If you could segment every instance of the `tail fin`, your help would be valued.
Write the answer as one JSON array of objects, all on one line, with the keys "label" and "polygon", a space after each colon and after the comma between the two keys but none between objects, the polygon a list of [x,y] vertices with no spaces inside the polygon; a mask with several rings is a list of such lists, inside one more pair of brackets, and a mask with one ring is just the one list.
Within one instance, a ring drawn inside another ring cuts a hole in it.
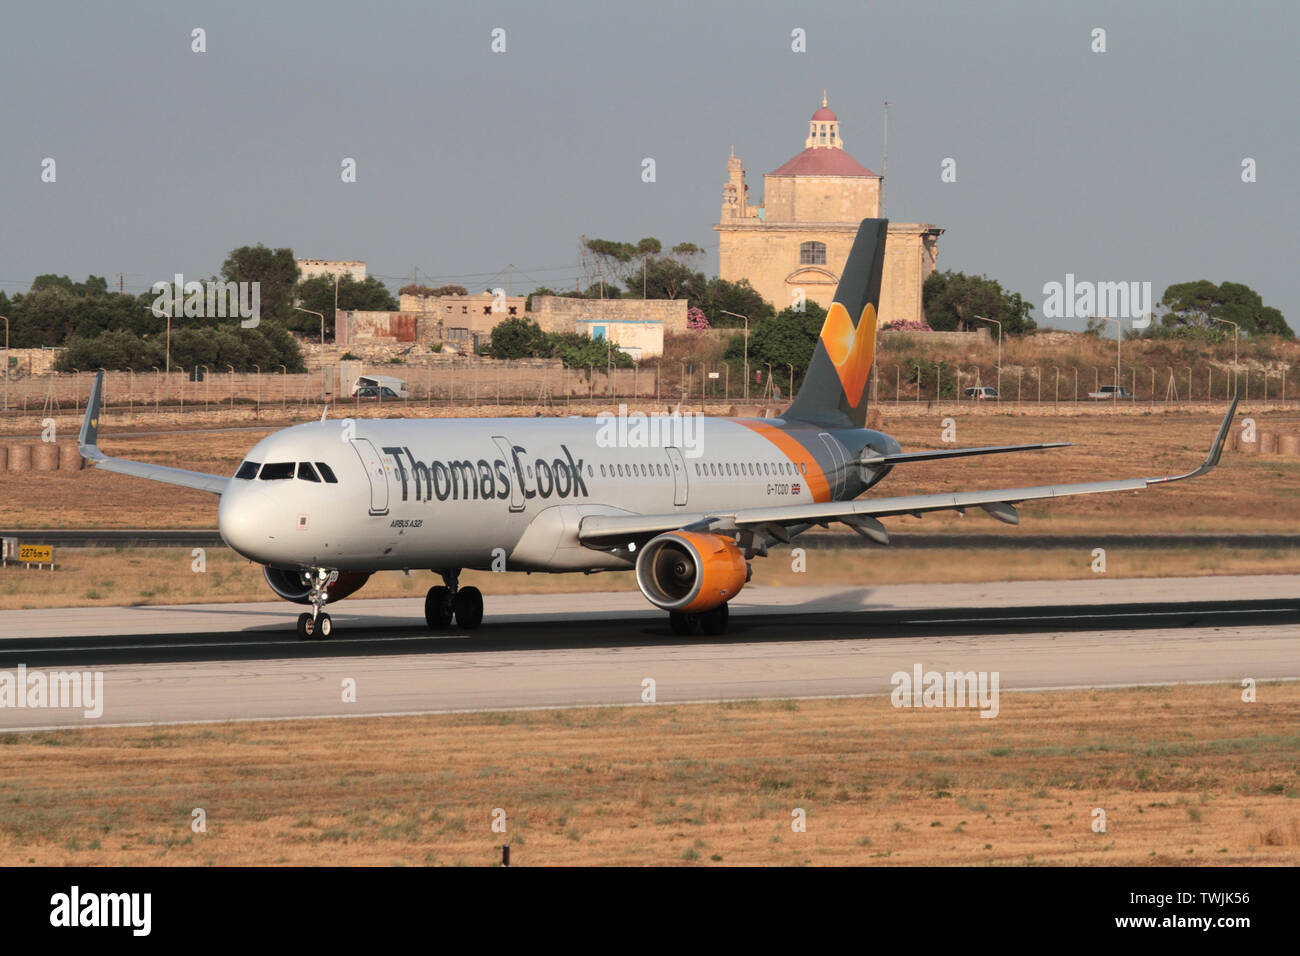
[{"label": "tail fin", "polygon": [[888,223],[886,219],[866,219],[861,223],[825,321],[806,376],[785,417],[826,426],[863,427],[867,411],[866,386],[875,355],[879,300]]}]

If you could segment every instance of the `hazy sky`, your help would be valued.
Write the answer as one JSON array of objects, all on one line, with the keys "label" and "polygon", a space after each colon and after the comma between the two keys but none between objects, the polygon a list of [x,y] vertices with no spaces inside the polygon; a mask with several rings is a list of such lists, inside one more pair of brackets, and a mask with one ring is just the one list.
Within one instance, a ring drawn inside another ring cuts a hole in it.
[{"label": "hazy sky", "polygon": [[[178,272],[200,279],[217,272],[227,250],[245,244],[289,245],[299,257],[362,259],[394,288],[418,266],[422,281],[455,281],[475,289],[505,283],[508,263],[515,266],[513,292],[574,284],[579,236],[695,242],[708,250],[705,272],[717,273],[717,221],[729,147],[745,162],[754,201],[761,197],[762,175],[802,150],[809,117],[827,88],[848,152],[876,172],[881,166],[883,101],[890,101],[887,216],[941,225],[939,267],[988,274],[1041,307],[1045,281],[1150,280],[1158,297],[1168,283],[1199,278],[1246,282],[1300,328],[1296,183],[1300,181],[1300,68],[1294,48],[1300,16],[1294,3],[659,2],[397,3],[399,2],[6,4],[0,21],[0,289],[23,292],[37,273],[100,274],[137,292]],[[191,53],[191,29],[205,29],[207,53]],[[657,182],[641,182],[642,157],[656,159]],[[40,182],[43,158],[56,160],[57,183]],[[340,181],[345,156],[357,161],[357,183]],[[807,53],[790,52],[794,28],[807,31]],[[957,182],[939,181],[944,158],[956,159]],[[505,29],[507,52],[491,53],[491,30]],[[1242,183],[1241,162],[1256,159],[1258,182]],[[1096,27],[1105,28],[1107,53],[1090,52]]]}]

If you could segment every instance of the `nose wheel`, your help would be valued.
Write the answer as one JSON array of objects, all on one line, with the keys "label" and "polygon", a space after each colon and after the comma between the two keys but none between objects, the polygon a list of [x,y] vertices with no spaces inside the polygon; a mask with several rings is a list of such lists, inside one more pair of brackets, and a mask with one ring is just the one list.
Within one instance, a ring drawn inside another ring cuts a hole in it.
[{"label": "nose wheel", "polygon": [[315,617],[310,613],[304,613],[299,616],[297,624],[297,632],[299,640],[324,640],[329,638],[332,632],[332,621],[328,613],[320,613]]},{"label": "nose wheel", "polygon": [[312,606],[312,610],[299,616],[297,624],[297,633],[299,640],[327,640],[332,635],[332,622],[330,616],[322,611],[328,600],[328,588],[338,577],[338,570],[314,568],[304,574],[304,579],[312,586],[307,599]]},{"label": "nose wheel", "polygon": [[483,617],[483,597],[481,591],[474,586],[458,587],[459,568],[440,571],[445,584],[430,588],[425,598],[425,610],[426,622],[431,630],[440,630],[448,628],[454,619],[458,627],[468,630],[478,629]]}]

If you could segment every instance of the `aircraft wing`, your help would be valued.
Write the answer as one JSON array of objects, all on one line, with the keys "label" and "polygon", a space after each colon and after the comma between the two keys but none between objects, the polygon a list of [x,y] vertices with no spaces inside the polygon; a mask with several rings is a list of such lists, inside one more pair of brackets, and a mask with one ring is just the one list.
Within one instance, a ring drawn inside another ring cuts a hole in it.
[{"label": "aircraft wing", "polygon": [[1019,523],[1015,505],[1023,501],[1089,494],[1142,490],[1152,485],[1198,477],[1218,465],[1240,397],[1232,401],[1203,463],[1194,470],[1180,475],[1000,489],[740,509],[720,512],[653,515],[594,515],[583,518],[577,535],[584,545],[600,548],[680,529],[721,533],[750,532],[788,543],[792,530],[795,534],[813,524],[845,523],[863,536],[882,544],[888,544],[888,534],[877,519],[881,517],[978,507],[1006,523]]},{"label": "aircraft wing", "polygon": [[103,371],[96,374],[78,440],[80,454],[96,466],[109,471],[191,488],[217,494],[223,493],[229,481],[228,477],[107,456],[97,447],[97,429],[102,399]]},{"label": "aircraft wing", "polygon": [[860,463],[868,466],[896,464],[917,461],[925,461],[1043,449],[1071,446],[1070,442],[1045,443],[946,449],[903,452],[887,455],[865,456],[860,459]]}]

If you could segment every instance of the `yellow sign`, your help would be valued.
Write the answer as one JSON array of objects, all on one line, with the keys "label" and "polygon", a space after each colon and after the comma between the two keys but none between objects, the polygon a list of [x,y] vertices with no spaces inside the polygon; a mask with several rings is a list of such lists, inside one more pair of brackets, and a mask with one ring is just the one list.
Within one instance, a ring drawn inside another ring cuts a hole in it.
[{"label": "yellow sign", "polygon": [[19,545],[18,556],[20,562],[33,563],[53,563],[53,547],[49,545],[24,545]]}]

